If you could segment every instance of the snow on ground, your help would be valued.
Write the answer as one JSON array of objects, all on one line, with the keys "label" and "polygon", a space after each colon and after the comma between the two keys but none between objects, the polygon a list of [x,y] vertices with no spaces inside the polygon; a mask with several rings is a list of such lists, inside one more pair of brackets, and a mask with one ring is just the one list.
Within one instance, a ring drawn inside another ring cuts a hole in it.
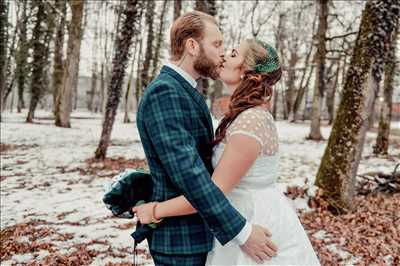
[{"label": "snow on ground", "polygon": [[[286,187],[295,185],[302,186],[307,178],[309,184],[314,184],[320,162],[326,147],[327,141],[323,141],[317,142],[304,139],[308,135],[310,129],[308,124],[302,123],[295,124],[284,121],[277,121],[277,127],[280,139],[280,152],[281,156],[280,165],[280,174],[279,183],[282,191],[286,191]],[[372,152],[372,147],[375,143],[376,133],[368,132],[362,156],[363,158],[360,163],[358,173],[362,174],[373,171],[381,171],[388,174],[393,172],[396,162],[384,157],[375,157],[371,156]],[[399,145],[395,146],[391,145],[389,149],[389,154],[396,155],[398,160],[400,157],[400,149]],[[327,140],[329,137],[331,126],[321,127],[322,136]],[[307,209],[305,202],[300,199],[296,199],[297,209],[302,208]],[[312,191],[314,189],[310,187]]]},{"label": "snow on ground", "polygon": [[[86,243],[89,249],[100,252],[90,265],[105,265],[109,262],[116,263],[130,263],[132,259],[132,239],[130,235],[134,225],[131,220],[117,219],[112,217],[101,201],[104,184],[109,178],[80,174],[79,170],[87,167],[85,160],[93,157],[100,137],[102,125],[102,116],[81,111],[72,113],[71,129],[55,127],[50,112],[38,111],[35,124],[25,124],[25,113],[19,114],[6,112],[2,114],[1,133],[1,143],[9,145],[24,145],[1,153],[1,221],[0,225],[2,230],[12,226],[37,220],[46,222],[33,228],[49,228],[55,232],[36,241],[44,243],[52,243],[59,254],[72,254],[76,249],[76,245]],[[307,178],[311,193],[314,189],[313,184],[320,160],[326,145],[326,141],[317,142],[304,140],[309,131],[309,125],[305,123],[293,124],[278,120],[277,125],[280,138],[280,154],[281,154],[279,186],[283,192],[289,186],[303,186]],[[123,157],[127,159],[145,159],[135,123],[122,124],[122,115],[118,114],[112,133],[111,144],[106,157]],[[378,158],[370,157],[376,133],[368,133],[362,160],[359,169],[359,173],[374,171],[393,172],[395,162],[386,158]],[[16,254],[1,262],[1,265],[39,261],[49,255],[48,251],[39,249],[29,253]],[[146,244],[141,244],[139,262],[145,265],[152,265],[152,261],[148,256]],[[297,198],[292,205],[298,209],[308,209],[305,199]],[[391,145],[390,153],[399,156],[400,146]],[[330,127],[322,127],[322,133],[325,138],[329,137]],[[23,237],[18,241],[25,241]],[[135,115],[131,115],[133,121]]]}]

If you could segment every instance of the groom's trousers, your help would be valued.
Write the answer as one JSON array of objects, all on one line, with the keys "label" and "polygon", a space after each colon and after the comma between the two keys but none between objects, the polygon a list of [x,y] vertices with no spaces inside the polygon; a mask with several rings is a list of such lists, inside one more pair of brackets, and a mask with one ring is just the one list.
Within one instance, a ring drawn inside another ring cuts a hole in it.
[{"label": "groom's trousers", "polygon": [[155,266],[204,266],[206,262],[207,257],[207,253],[203,253],[190,255],[186,255],[164,254],[153,251],[150,251],[151,254],[154,261]]}]

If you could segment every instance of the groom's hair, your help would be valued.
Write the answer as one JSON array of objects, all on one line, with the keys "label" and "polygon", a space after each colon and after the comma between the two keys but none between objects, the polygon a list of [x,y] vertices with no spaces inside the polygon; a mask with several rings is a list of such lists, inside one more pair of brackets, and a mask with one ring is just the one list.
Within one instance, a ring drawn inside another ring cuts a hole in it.
[{"label": "groom's hair", "polygon": [[180,60],[184,52],[185,48],[185,44],[187,39],[192,38],[198,41],[202,40],[204,36],[205,22],[210,22],[217,25],[217,20],[212,16],[208,14],[198,11],[192,11],[184,14],[175,20],[171,28],[170,34],[171,52],[171,59],[174,61]]}]

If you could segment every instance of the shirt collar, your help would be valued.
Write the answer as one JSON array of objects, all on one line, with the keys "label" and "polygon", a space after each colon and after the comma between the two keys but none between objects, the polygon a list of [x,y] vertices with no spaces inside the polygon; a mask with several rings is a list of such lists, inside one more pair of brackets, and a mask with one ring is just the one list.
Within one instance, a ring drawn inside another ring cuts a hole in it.
[{"label": "shirt collar", "polygon": [[179,74],[187,81],[188,81],[190,85],[194,88],[198,87],[197,86],[197,81],[185,71],[183,69],[176,65],[171,63],[166,63],[165,65],[171,68]]}]

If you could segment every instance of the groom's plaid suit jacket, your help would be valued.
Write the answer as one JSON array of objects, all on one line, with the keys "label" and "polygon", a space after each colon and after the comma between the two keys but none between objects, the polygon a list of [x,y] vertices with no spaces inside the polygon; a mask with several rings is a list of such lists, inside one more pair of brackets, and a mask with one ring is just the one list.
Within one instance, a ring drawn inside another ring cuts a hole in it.
[{"label": "groom's plaid suit jacket", "polygon": [[213,234],[223,245],[234,238],[245,225],[245,218],[233,208],[222,192],[211,180],[212,168],[208,150],[209,144],[213,137],[213,127],[209,111],[202,95],[181,76],[171,68],[164,66],[159,75],[146,89],[138,108],[137,119],[137,125],[154,184],[153,201],[164,201],[183,194],[198,211],[198,214],[164,219],[153,233],[150,249],[165,254],[193,254],[211,251],[212,246]]}]

